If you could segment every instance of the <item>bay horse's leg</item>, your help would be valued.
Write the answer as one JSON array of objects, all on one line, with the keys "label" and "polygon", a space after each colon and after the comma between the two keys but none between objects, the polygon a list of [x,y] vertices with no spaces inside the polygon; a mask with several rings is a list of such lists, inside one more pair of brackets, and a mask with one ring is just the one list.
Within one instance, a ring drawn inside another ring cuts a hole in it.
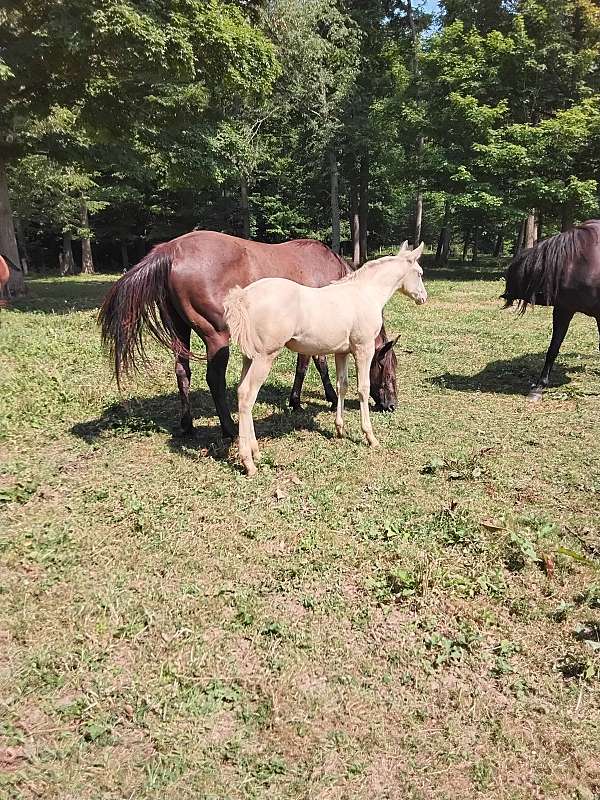
[{"label": "bay horse's leg", "polygon": [[[176,355],[175,366],[175,370],[179,392],[181,405],[181,418],[180,423],[181,429],[184,434],[193,434],[193,420],[191,410],[191,405],[189,396],[191,381],[190,359],[182,355]],[[181,320],[177,320],[175,327],[178,337],[185,348],[189,351],[190,345],[191,328]]]},{"label": "bay horse's leg", "polygon": [[347,362],[348,356],[345,354],[335,354],[336,373],[337,405],[335,424],[338,438],[342,438],[344,434],[344,402],[348,384],[348,379]]},{"label": "bay horse's leg", "polygon": [[289,400],[289,406],[294,410],[300,410],[300,398],[303,384],[307,370],[310,361],[310,357],[305,355],[299,354],[297,358],[295,377]]},{"label": "bay horse's leg", "polygon": [[230,410],[227,404],[226,391],[226,373],[229,356],[229,338],[228,333],[220,332],[216,335],[203,337],[207,347],[207,367],[206,378],[220,421],[223,437],[233,439],[237,434],[236,427],[231,416]]},{"label": "bay horse's leg", "polygon": [[270,355],[260,355],[251,361],[244,356],[243,377],[238,388],[239,436],[239,457],[249,477],[255,475],[257,471],[253,458],[259,459],[260,455],[255,434],[252,415],[252,410],[256,400],[258,392],[266,379],[277,353]]},{"label": "bay horse's leg", "polygon": [[545,363],[537,383],[531,389],[527,398],[533,401],[538,401],[542,399],[543,391],[548,387],[550,374],[555,361],[565,337],[574,314],[572,311],[555,306],[553,310],[553,331],[551,341],[546,356]]},{"label": "bay horse's leg", "polygon": [[361,427],[369,445],[375,447],[379,445],[379,443],[373,432],[369,412],[370,378],[370,367],[374,352],[374,346],[367,348],[362,348],[356,351],[354,355],[356,363],[358,379],[358,392],[360,404]]},{"label": "bay horse's leg", "polygon": [[[305,377],[310,360],[309,356],[299,354],[297,360],[296,370],[294,382],[290,396],[289,405],[295,410],[300,410],[300,398]],[[313,359],[321,378],[324,388],[327,401],[330,402],[333,410],[335,409],[337,402],[337,397],[330,380],[326,356],[314,356]]]},{"label": "bay horse's leg", "polygon": [[313,359],[315,365],[320,374],[324,389],[326,398],[331,405],[332,410],[336,409],[337,401],[337,397],[330,380],[329,376],[327,360],[326,356],[314,356]]}]

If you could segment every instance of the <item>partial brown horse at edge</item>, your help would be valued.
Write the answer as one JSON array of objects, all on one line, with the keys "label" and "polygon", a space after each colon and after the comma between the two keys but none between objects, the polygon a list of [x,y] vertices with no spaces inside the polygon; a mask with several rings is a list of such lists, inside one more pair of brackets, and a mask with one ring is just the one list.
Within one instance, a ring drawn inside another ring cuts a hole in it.
[{"label": "partial brown horse at edge", "polygon": [[8,306],[8,298],[4,296],[5,285],[6,286],[10,278],[10,270],[8,264],[4,258],[0,254],[0,308]]},{"label": "partial brown horse at edge", "polygon": [[[229,334],[223,315],[223,299],[235,285],[243,287],[263,277],[282,277],[317,289],[345,276],[350,270],[344,261],[323,244],[313,240],[296,240],[281,244],[265,244],[211,231],[195,231],[157,246],[112,286],[104,301],[99,314],[103,343],[109,347],[117,379],[145,360],[143,333],[145,327],[163,346],[173,350],[176,358],[175,367],[182,409],[181,426],[184,432],[192,432],[193,426],[190,399],[190,330],[195,331],[205,343],[207,354],[207,380],[225,437],[233,438],[237,432],[226,400],[226,370],[229,357]],[[396,356],[383,328],[377,339],[371,371],[371,394],[381,410],[394,410],[396,403]],[[301,389],[309,360],[308,356],[299,356],[290,401],[291,407],[299,407]],[[323,382],[327,398],[334,406],[337,398],[329,379],[326,358],[315,358]]]}]

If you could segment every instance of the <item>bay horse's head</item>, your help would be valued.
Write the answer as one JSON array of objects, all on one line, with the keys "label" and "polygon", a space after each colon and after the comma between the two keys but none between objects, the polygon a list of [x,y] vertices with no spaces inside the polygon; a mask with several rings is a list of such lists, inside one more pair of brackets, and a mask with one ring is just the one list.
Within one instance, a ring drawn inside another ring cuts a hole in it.
[{"label": "bay horse's head", "polygon": [[372,361],[370,371],[370,393],[375,403],[375,410],[393,412],[397,405],[397,390],[396,379],[397,357],[393,349],[399,337],[387,342],[384,327],[376,339],[376,349]]}]

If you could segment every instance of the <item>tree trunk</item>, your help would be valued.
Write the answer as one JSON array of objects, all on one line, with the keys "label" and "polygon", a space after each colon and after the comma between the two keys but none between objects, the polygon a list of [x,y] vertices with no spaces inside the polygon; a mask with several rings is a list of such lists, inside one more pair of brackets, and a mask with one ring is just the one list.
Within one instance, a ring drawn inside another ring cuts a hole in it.
[{"label": "tree trunk", "polygon": [[339,197],[339,178],[337,156],[335,150],[332,146],[329,151],[331,191],[331,221],[332,227],[331,244],[331,248],[335,253],[339,254],[340,250],[340,220]]},{"label": "tree trunk", "polygon": [[15,218],[15,224],[18,248],[22,257],[20,257],[21,268],[25,277],[29,272],[30,259],[26,240],[20,218]]},{"label": "tree trunk", "polygon": [[534,246],[536,239],[536,222],[535,209],[532,209],[529,213],[525,221],[524,236],[523,246],[527,249]]},{"label": "tree trunk", "polygon": [[544,216],[543,212],[539,211],[537,215],[536,233],[537,241],[540,241],[543,237]]},{"label": "tree trunk", "polygon": [[19,268],[20,264],[11,205],[8,189],[6,163],[0,159],[0,254],[7,258],[18,268],[16,269],[9,263],[10,275],[6,288],[9,296],[21,295],[25,293],[24,274]]},{"label": "tree trunk", "polygon": [[440,263],[442,265],[447,265],[449,260],[451,239],[452,239],[452,227],[449,223],[445,228]]},{"label": "tree trunk", "polygon": [[442,251],[444,234],[445,230],[444,226],[442,226],[439,233],[438,238],[435,257],[435,265],[439,264],[441,256]]},{"label": "tree trunk", "polygon": [[[415,204],[415,223],[413,235],[413,246],[418,247],[421,241],[423,212],[423,190],[420,176],[417,182],[417,190]],[[420,173],[424,142],[424,137],[420,135],[417,141],[417,168]]]},{"label": "tree trunk", "polygon": [[500,230],[497,235],[493,253],[493,257],[497,258],[502,257],[503,253],[504,245],[504,234],[502,230]]},{"label": "tree trunk", "polygon": [[524,219],[520,224],[516,239],[515,244],[513,251],[513,256],[516,256],[523,248],[525,233],[526,220]]},{"label": "tree trunk", "polygon": [[449,243],[449,228],[450,206],[449,200],[445,199],[444,216],[442,225],[439,236],[435,259],[435,264],[440,265],[443,263],[447,263],[447,254]]},{"label": "tree trunk", "polygon": [[477,225],[474,230],[473,237],[472,255],[471,259],[472,263],[476,263],[478,260],[479,247],[479,243],[480,229]]},{"label": "tree trunk", "polygon": [[471,231],[469,228],[464,235],[464,243],[463,248],[462,261],[465,262],[467,258],[471,237]]},{"label": "tree trunk", "polygon": [[75,265],[72,250],[72,234],[66,231],[63,235],[62,251],[59,255],[60,272],[61,276],[70,275],[74,274],[75,270]]},{"label": "tree trunk", "polygon": [[352,241],[352,264],[355,269],[360,265],[360,228],[358,204],[358,189],[355,176],[351,178],[350,191],[350,222]]},{"label": "tree trunk", "polygon": [[421,241],[423,210],[423,193],[420,187],[417,189],[415,212],[415,223],[413,241],[414,247],[418,247]]},{"label": "tree trunk", "polygon": [[[94,273],[94,268],[91,245],[91,240],[88,232],[88,235],[84,235],[81,240],[82,259],[81,268],[81,272],[84,274],[90,274]],[[86,200],[82,197],[80,201],[80,222],[82,228],[89,232],[89,220]]]},{"label": "tree trunk", "polygon": [[240,206],[242,221],[242,234],[243,238],[250,239],[250,216],[247,179],[246,179],[245,175],[241,175],[240,180]]},{"label": "tree trunk", "polygon": [[129,263],[128,251],[127,244],[125,240],[121,240],[121,257],[123,272],[128,272],[130,264]]},{"label": "tree trunk", "polygon": [[574,223],[574,208],[570,205],[568,205],[563,208],[561,218],[561,231],[566,231],[573,227]]},{"label": "tree trunk", "polygon": [[359,220],[360,265],[364,264],[367,260],[368,240],[368,219],[369,199],[368,195],[369,183],[369,156],[367,152],[361,157],[360,174]]}]

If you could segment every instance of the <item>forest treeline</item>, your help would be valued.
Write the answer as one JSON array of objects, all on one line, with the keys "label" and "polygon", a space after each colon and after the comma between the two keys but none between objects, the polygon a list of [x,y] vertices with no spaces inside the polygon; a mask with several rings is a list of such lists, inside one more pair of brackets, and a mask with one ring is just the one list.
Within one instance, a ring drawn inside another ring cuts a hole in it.
[{"label": "forest treeline", "polygon": [[[443,0],[435,17],[409,0],[33,0],[7,0],[0,13],[0,251],[15,264],[63,273],[126,268],[153,244],[199,227],[274,242],[299,237],[317,237],[360,264],[372,250],[405,240],[425,240],[443,263],[452,251],[475,260],[480,252],[508,254],[576,221],[599,215],[600,119],[600,6],[597,0]],[[15,291],[22,276],[14,272],[11,285]]]}]

